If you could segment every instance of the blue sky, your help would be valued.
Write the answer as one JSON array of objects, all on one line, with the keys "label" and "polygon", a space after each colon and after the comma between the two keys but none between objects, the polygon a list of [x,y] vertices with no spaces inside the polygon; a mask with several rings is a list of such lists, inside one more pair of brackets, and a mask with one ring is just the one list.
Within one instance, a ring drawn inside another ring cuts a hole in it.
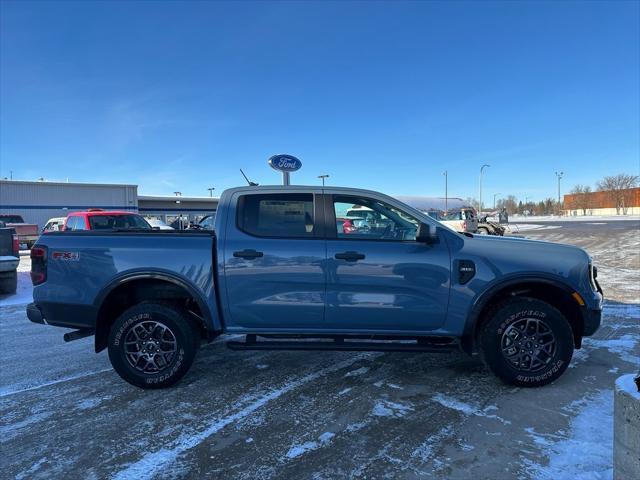
[{"label": "blue sky", "polygon": [[241,184],[240,166],[258,183],[279,183],[280,177],[265,163],[272,153],[289,153],[300,157],[304,167],[292,177],[295,183],[317,184],[317,174],[328,173],[330,184],[377,189],[392,194],[444,196],[443,170],[448,170],[450,196],[477,196],[479,166],[490,163],[483,185],[485,202],[496,192],[538,199],[556,195],[554,170],[564,170],[563,191],[578,183],[593,184],[603,175],[640,172],[640,10],[638,2],[234,2],[0,2],[0,175],[23,179],[66,179],[73,181],[138,183],[141,193],[207,195],[207,186],[220,190]]}]

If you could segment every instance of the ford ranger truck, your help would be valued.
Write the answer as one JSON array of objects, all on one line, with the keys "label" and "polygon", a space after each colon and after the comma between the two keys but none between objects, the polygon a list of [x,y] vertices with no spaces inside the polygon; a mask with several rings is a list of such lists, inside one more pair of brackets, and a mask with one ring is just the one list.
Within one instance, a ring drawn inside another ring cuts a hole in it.
[{"label": "ford ranger truck", "polygon": [[[592,335],[600,325],[603,298],[590,257],[580,248],[547,242],[456,233],[423,213],[383,194],[351,188],[290,186],[254,186],[229,189],[221,195],[213,231],[55,231],[41,237],[31,251],[34,302],[26,308],[32,322],[76,329],[65,334],[66,341],[94,335],[96,353],[106,348],[115,371],[126,381],[143,388],[159,388],[174,384],[188,371],[201,344],[227,333],[244,339],[226,342],[231,349],[388,351],[429,352],[457,350],[480,355],[493,372],[504,381],[514,385],[536,387],[556,380],[566,369],[583,337]],[[376,212],[375,222],[346,229],[337,220],[358,209]]]}]

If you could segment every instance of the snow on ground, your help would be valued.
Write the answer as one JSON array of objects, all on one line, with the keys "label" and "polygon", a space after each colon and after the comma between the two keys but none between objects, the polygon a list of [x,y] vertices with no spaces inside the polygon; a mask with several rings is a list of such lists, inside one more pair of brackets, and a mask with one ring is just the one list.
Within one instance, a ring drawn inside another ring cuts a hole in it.
[{"label": "snow on ground", "polygon": [[550,222],[548,221],[557,222],[602,222],[599,224],[606,224],[606,222],[615,221],[640,221],[640,215],[618,215],[598,216],[594,215],[590,216],[556,216],[552,215],[544,216],[531,216],[511,215],[509,218],[510,222]]},{"label": "snow on ground", "polygon": [[570,432],[558,431],[552,434],[537,433],[534,427],[528,427],[526,431],[548,460],[546,464],[533,462],[525,458],[524,462],[537,480],[608,480],[613,478],[613,390],[605,390],[574,403],[569,411],[575,415],[570,425]]}]

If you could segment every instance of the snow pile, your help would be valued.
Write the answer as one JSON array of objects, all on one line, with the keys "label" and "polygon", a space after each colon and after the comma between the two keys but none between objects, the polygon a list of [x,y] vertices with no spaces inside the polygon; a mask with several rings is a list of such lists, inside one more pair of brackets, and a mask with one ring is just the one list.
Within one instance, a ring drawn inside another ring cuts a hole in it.
[{"label": "snow pile", "polygon": [[634,381],[635,374],[629,374],[619,377],[616,381],[616,388],[621,391],[625,392],[637,400],[640,400],[640,393]]},{"label": "snow pile", "polygon": [[579,409],[571,424],[571,428],[568,434],[561,431],[548,435],[536,433],[533,428],[525,429],[548,459],[548,465],[543,465],[525,458],[524,462],[535,479],[544,480],[610,480],[613,476],[613,394],[612,390],[600,391],[597,395],[574,403],[569,407]]}]

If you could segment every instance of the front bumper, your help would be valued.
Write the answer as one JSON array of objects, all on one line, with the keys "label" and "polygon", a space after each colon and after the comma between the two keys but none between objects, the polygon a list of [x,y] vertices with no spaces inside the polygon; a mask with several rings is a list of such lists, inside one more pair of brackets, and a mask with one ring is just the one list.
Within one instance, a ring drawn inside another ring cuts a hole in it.
[{"label": "front bumper", "polygon": [[590,309],[585,312],[584,318],[584,323],[583,336],[591,336],[597,331],[601,324],[602,313],[602,309]]}]

